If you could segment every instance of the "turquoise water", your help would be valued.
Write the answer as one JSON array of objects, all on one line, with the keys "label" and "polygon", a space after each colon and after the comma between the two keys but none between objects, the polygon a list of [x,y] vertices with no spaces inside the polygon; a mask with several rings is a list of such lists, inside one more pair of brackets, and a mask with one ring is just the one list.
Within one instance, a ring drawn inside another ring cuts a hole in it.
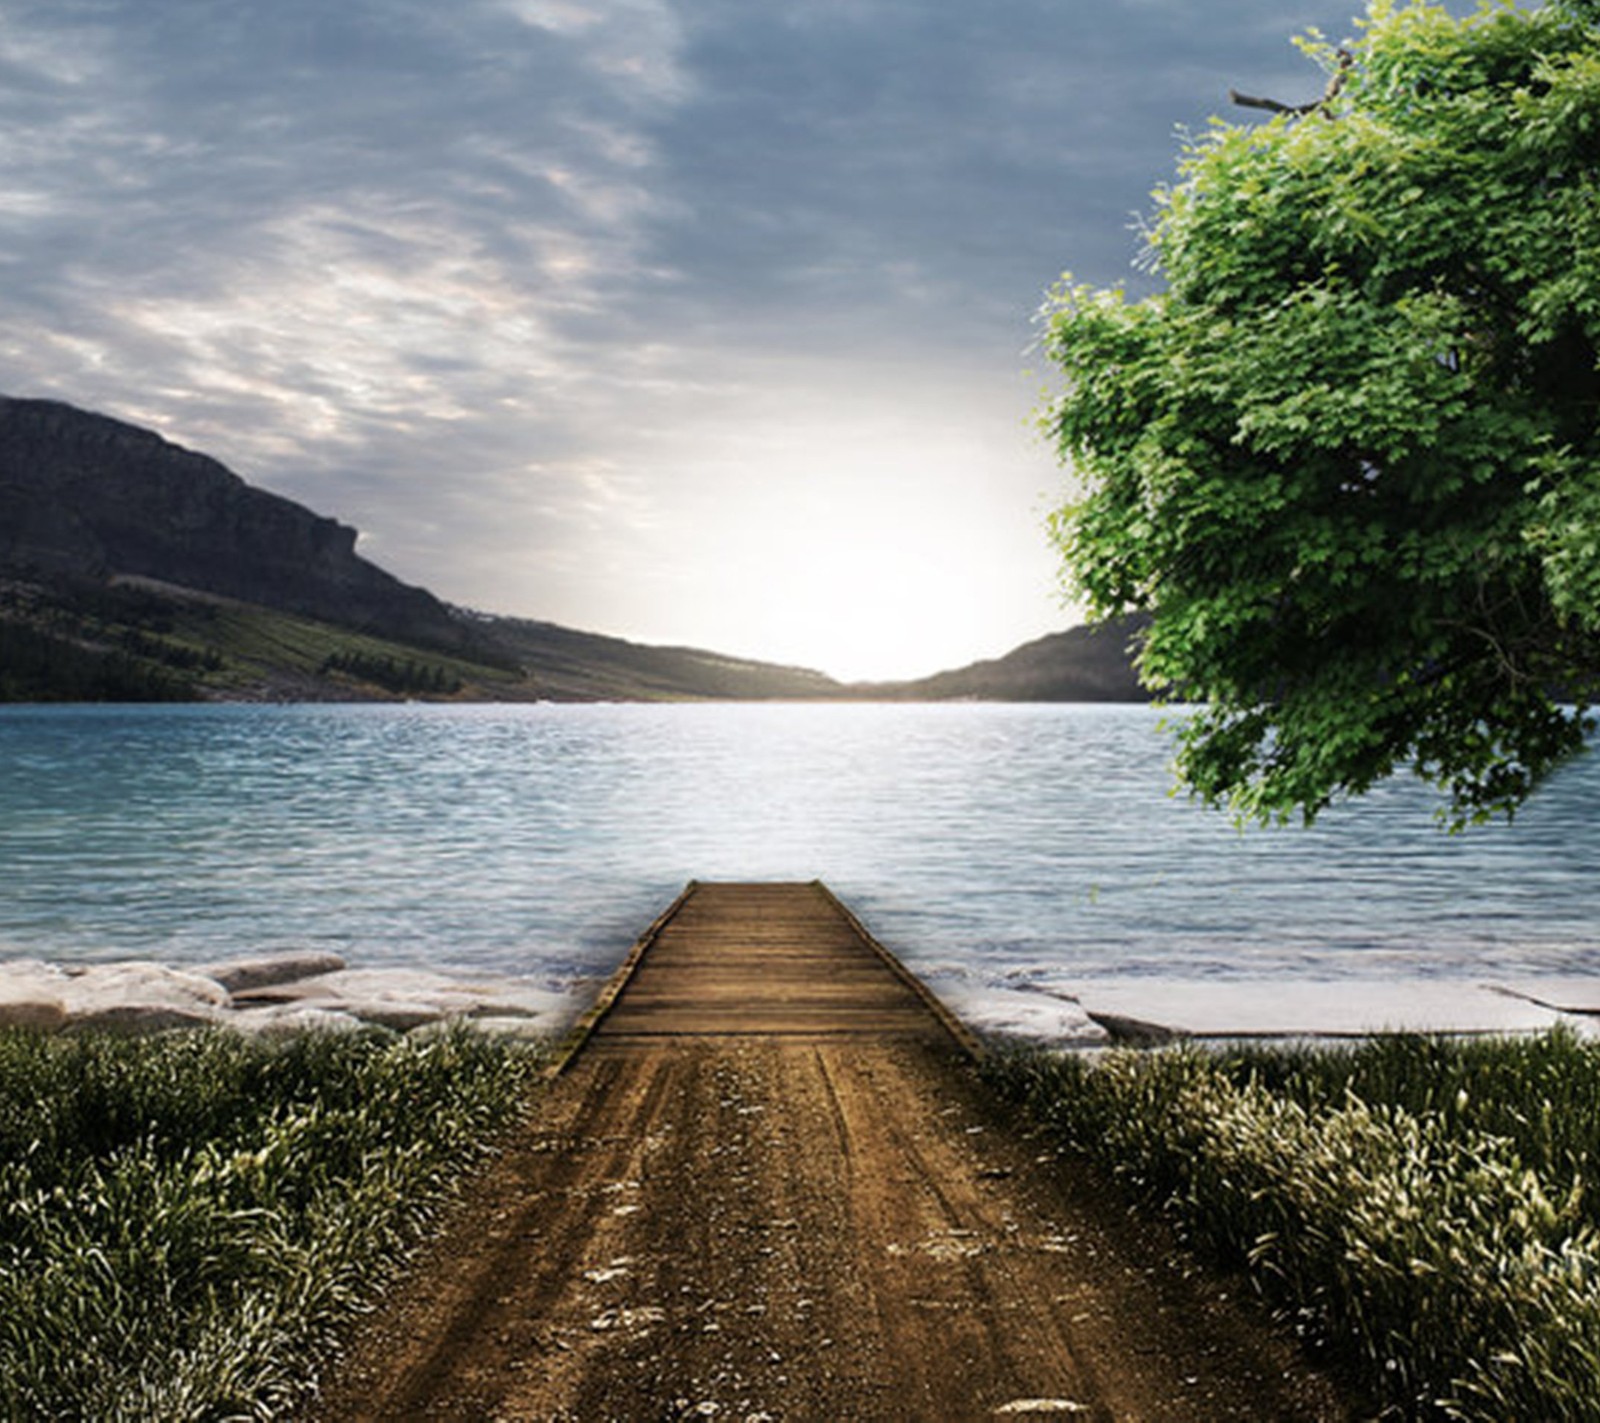
[{"label": "turquoise water", "polygon": [[688,878],[825,878],[891,948],[920,969],[994,984],[1081,975],[1461,974],[1600,971],[1600,757],[1571,765],[1514,822],[1451,838],[1434,829],[1427,792],[1397,783],[1304,829],[1236,831],[1225,817],[1169,795],[1168,745],[1148,707],[968,706],[121,707],[0,709],[0,952],[75,961],[144,956],[178,963],[287,946],[331,947],[361,966],[414,965],[563,977],[606,970]]}]

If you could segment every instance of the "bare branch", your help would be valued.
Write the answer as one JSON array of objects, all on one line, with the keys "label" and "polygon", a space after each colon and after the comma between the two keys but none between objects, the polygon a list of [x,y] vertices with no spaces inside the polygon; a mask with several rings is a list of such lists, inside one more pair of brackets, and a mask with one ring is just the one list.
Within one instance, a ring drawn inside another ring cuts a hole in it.
[{"label": "bare branch", "polygon": [[1262,109],[1278,113],[1300,114],[1315,106],[1291,106],[1269,98],[1257,97],[1242,94],[1236,90],[1230,89],[1229,95],[1230,102],[1237,106]]},{"label": "bare branch", "polygon": [[1341,49],[1337,51],[1338,67],[1331,76],[1323,94],[1319,99],[1305,104],[1291,105],[1269,98],[1246,95],[1230,88],[1229,95],[1230,101],[1237,106],[1262,109],[1273,112],[1299,116],[1323,110],[1341,92],[1353,63],[1353,56],[1349,50]]}]

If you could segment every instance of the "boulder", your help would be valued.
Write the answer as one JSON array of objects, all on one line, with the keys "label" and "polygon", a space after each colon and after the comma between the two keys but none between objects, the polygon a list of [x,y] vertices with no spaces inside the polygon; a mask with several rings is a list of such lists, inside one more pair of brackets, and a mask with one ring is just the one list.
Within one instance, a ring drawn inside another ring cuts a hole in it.
[{"label": "boulder", "polygon": [[1108,1045],[1111,1036],[1080,1004],[1068,998],[1032,991],[1027,986],[1001,987],[970,984],[945,989],[940,995],[965,1024],[982,1036],[1044,1042],[1059,1046],[1087,1047]]},{"label": "boulder", "polygon": [[67,1016],[61,990],[68,977],[59,970],[37,959],[0,960],[0,1027],[24,1027],[51,1030],[59,1028],[67,1022]]},{"label": "boulder", "polygon": [[1094,1047],[1109,1044],[1109,1034],[1090,1018],[1083,1005],[1069,993],[1058,992],[1021,978],[998,984],[970,965],[951,961],[925,961],[916,965],[919,978],[964,1025],[981,1038],[1009,1039],[1052,1043],[1059,1046]]},{"label": "boulder", "polygon": [[548,1018],[568,1012],[571,1001],[564,995],[514,980],[466,980],[422,969],[396,968],[392,969],[345,969],[238,993],[238,1006],[297,1003],[354,1012],[368,1022],[410,1016],[426,1007],[431,1018],[480,1016]]},{"label": "boulder", "polygon": [[516,1019],[543,1024],[547,1027],[564,1024],[575,1015],[575,1006],[578,1000],[572,992],[561,992],[514,981],[485,986],[482,1002],[473,1012],[474,1024],[480,1024],[488,1019],[505,1020]]},{"label": "boulder", "polygon": [[331,952],[308,950],[288,950],[262,956],[239,958],[196,966],[194,971],[217,982],[231,994],[239,995],[282,984],[294,982],[346,969],[346,960]]},{"label": "boulder", "polygon": [[364,1026],[359,1018],[347,1012],[297,1004],[286,1004],[231,1013],[226,1020],[228,1027],[257,1036],[268,1037],[290,1036],[305,1032],[348,1032],[358,1030]]},{"label": "boulder", "polygon": [[71,1027],[138,1033],[215,1024],[224,1020],[231,999],[226,989],[209,977],[148,962],[129,962],[91,966],[63,977],[62,1000]]},{"label": "boulder", "polygon": [[353,1017],[366,1024],[387,1028],[400,1032],[439,1022],[453,1015],[445,1008],[434,1002],[410,1001],[400,998],[375,997],[342,999],[338,1000],[338,1011]]},{"label": "boulder", "polygon": [[1521,978],[1495,982],[1488,985],[1493,991],[1562,1013],[1587,1018],[1600,1017],[1600,983],[1591,976],[1570,976],[1542,975],[1535,978]]},{"label": "boulder", "polygon": [[490,1031],[538,1038],[569,1023],[578,1005],[570,995],[514,978],[471,980],[420,969],[348,969],[337,955],[313,951],[293,951],[219,961],[186,971],[151,962],[127,962],[64,968],[34,959],[0,960],[0,1024],[138,1033],[215,1025],[232,1026],[249,1033],[283,1034],[306,1030],[346,1031],[368,1024],[404,1032],[428,1025],[468,1019]]},{"label": "boulder", "polygon": [[1144,979],[1132,976],[1120,979],[1078,980],[1039,989],[1069,994],[1117,1039],[1141,1046],[1188,1036],[1202,1039],[1364,1037],[1395,1033],[1517,1034],[1544,1031],[1559,1023],[1582,1024],[1550,1008],[1481,983],[1447,979],[1383,977],[1317,980],[1289,978]]}]

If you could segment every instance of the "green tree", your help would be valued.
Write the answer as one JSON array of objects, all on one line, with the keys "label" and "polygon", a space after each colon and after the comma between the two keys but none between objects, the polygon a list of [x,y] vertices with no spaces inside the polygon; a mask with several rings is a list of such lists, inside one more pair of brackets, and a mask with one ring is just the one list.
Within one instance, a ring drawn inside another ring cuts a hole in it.
[{"label": "green tree", "polygon": [[1099,616],[1147,609],[1154,616],[1139,653],[1142,678],[1167,697],[1199,704],[1180,737],[1179,773],[1198,794],[1247,818],[1307,817],[1407,765],[1450,792],[1456,824],[1513,811],[1553,766],[1582,746],[1600,664],[1600,3],[1576,0],[1529,9],[1492,3],[1461,19],[1437,5],[1373,0],[1348,51],[1311,36],[1299,43],[1331,76],[1326,101],[1255,124],[1214,123],[1186,146],[1176,183],[1157,192],[1147,257],[1164,288],[1143,301],[1062,281],[1049,306],[1045,347],[1066,382],[1042,417],[1074,476],[1074,496],[1051,523],[1071,588]]}]

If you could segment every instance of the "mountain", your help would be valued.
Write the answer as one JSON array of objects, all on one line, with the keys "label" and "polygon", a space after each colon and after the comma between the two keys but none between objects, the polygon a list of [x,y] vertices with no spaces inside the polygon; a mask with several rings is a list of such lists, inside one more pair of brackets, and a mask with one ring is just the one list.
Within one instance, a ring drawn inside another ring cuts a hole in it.
[{"label": "mountain", "polygon": [[650,646],[543,622],[455,609],[356,555],[357,530],[247,483],[220,463],[132,425],[59,402],[0,397],[0,700],[351,700],[407,697],[488,700],[1123,700],[1142,699],[1125,656],[1133,625],[1071,630],[1024,645],[1003,657],[911,682],[845,685],[818,672],[687,648]]},{"label": "mountain", "polygon": [[355,554],[356,530],[281,497],[253,487],[215,460],[170,443],[152,432],[55,402],[0,398],[0,567],[50,580],[96,581],[114,577],[140,577],[249,602],[405,642],[464,651],[471,638],[434,595],[403,583]]},{"label": "mountain", "polygon": [[218,698],[303,700],[438,696],[506,700],[549,700],[821,697],[843,694],[840,685],[818,673],[683,648],[658,648],[542,623],[452,609],[424,589],[407,585],[355,554],[357,530],[247,483],[219,462],[135,426],[61,403],[0,397],[0,700]]}]

